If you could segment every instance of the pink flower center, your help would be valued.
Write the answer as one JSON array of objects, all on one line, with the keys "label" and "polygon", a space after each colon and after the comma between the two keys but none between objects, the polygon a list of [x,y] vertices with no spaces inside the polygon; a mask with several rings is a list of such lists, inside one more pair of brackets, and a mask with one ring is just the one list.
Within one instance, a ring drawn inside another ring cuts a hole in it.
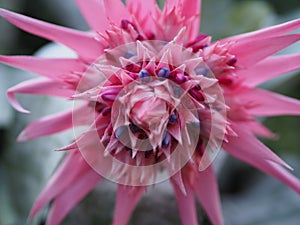
[{"label": "pink flower center", "polygon": [[[111,42],[110,45],[118,47],[107,49],[106,53],[90,66],[78,86],[78,99],[85,99],[89,105],[94,107],[92,118],[94,118],[93,126],[88,128],[89,132],[94,132],[99,143],[98,152],[91,154],[84,145],[80,147],[83,154],[93,167],[102,174],[105,169],[95,162],[95,158],[110,157],[112,170],[109,179],[117,179],[117,182],[132,185],[150,184],[162,169],[168,171],[168,177],[175,173],[188,163],[192,163],[201,169],[205,169],[215,157],[223,141],[227,127],[226,116],[226,106],[224,102],[222,89],[218,85],[230,85],[236,59],[227,52],[226,47],[218,44],[210,44],[207,36],[200,36],[198,42],[192,43],[186,45],[181,41],[184,31],[178,34],[172,42],[159,41],[137,41],[139,35],[143,40],[147,37],[139,32],[136,26],[130,22],[123,20],[121,28],[126,31],[119,33],[120,29],[113,27],[113,31],[109,35],[121,36],[123,38],[108,40],[132,40],[123,44]],[[138,182],[134,177],[142,177]],[[200,41],[202,46],[197,46]]]}]

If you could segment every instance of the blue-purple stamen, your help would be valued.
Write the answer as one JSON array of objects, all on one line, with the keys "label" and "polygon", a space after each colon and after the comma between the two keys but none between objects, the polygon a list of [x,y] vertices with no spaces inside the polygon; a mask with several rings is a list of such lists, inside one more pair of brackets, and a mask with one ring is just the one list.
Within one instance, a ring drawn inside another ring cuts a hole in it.
[{"label": "blue-purple stamen", "polygon": [[171,140],[171,134],[170,136],[169,132],[165,132],[164,135],[162,142],[162,147],[166,147],[170,144]]},{"label": "blue-purple stamen", "polygon": [[143,80],[144,81],[149,81],[150,79],[150,75],[148,71],[144,69],[142,69],[139,73],[139,78]]},{"label": "blue-purple stamen", "polygon": [[210,72],[208,68],[200,66],[199,66],[195,68],[195,72],[197,76],[198,75],[208,76]]},{"label": "blue-purple stamen", "polygon": [[157,76],[161,78],[169,78],[170,74],[170,70],[168,68],[164,67],[165,68],[161,68],[158,73]]},{"label": "blue-purple stamen", "polygon": [[131,131],[134,133],[138,132],[140,129],[139,127],[134,124],[131,124],[130,127]]},{"label": "blue-purple stamen", "polygon": [[174,86],[173,89],[174,97],[179,98],[182,94],[182,89],[180,87],[176,86]]},{"label": "blue-purple stamen", "polygon": [[127,126],[122,126],[118,127],[115,131],[115,136],[117,139],[121,139],[122,137],[125,133],[127,128],[125,127]]},{"label": "blue-purple stamen", "polygon": [[169,123],[172,124],[176,123],[178,119],[177,115],[174,113],[172,113],[169,117]]},{"label": "blue-purple stamen", "polygon": [[126,51],[125,54],[125,58],[128,59],[136,55],[134,52],[130,51]]}]

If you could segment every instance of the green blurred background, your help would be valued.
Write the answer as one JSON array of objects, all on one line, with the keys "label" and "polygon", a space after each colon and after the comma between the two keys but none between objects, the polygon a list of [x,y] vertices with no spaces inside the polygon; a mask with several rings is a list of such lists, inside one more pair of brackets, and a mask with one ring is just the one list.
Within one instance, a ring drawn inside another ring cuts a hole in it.
[{"label": "green blurred background", "polygon": [[[44,220],[47,209],[32,222],[26,220],[28,213],[33,202],[60,159],[61,154],[52,152],[52,149],[59,147],[66,142],[68,134],[62,134],[26,143],[16,144],[15,140],[18,134],[25,125],[42,115],[49,114],[51,110],[62,108],[56,101],[45,98],[28,98],[24,97],[23,101],[31,104],[30,108],[33,112],[30,116],[22,115],[13,111],[7,103],[5,96],[5,90],[12,85],[33,75],[1,65],[0,72],[2,76],[0,86],[0,107],[1,111],[0,122],[0,225],[44,224]],[[218,174],[224,214],[226,225],[300,225],[300,197],[278,182],[266,176],[254,169],[225,155],[221,155],[218,160],[221,168]],[[203,0],[201,32],[211,34],[215,40],[220,38],[261,28],[300,17],[300,0]],[[65,26],[86,30],[87,26],[72,0],[37,0],[33,1],[19,0],[0,0],[0,7],[19,12],[37,18]],[[171,191],[163,185],[159,185],[156,189],[150,191],[139,205],[133,216],[131,224],[159,225],[180,224],[175,201]],[[265,124],[280,137],[275,140],[263,140],[270,148],[283,157],[295,168],[295,173],[300,178],[300,118],[283,116],[264,120]],[[77,207],[73,211],[64,223],[72,225],[82,224],[87,225],[101,224],[106,225],[110,224],[114,202],[114,192],[108,182],[93,192]],[[23,54],[30,55],[49,42],[19,30],[0,18],[0,54]],[[263,87],[300,99],[300,77],[298,72],[264,84]],[[284,52],[288,53],[300,53],[300,44],[295,44]],[[199,221],[203,224],[209,224],[206,218],[199,207]],[[159,1],[162,6],[164,1]]]}]

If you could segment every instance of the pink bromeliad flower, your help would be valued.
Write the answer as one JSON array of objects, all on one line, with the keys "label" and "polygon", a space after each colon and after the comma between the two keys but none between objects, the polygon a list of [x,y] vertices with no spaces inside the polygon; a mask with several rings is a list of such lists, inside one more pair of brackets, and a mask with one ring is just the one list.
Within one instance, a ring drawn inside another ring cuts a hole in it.
[{"label": "pink bromeliad flower", "polygon": [[195,197],[199,201],[214,225],[223,225],[217,181],[211,164],[219,148],[280,180],[300,194],[300,181],[285,170],[291,168],[257,139],[255,135],[271,138],[273,134],[256,120],[257,116],[300,115],[300,101],[255,87],[263,82],[300,68],[300,54],[290,55],[273,55],[281,50],[300,40],[300,34],[289,34],[300,27],[300,19],[254,32],[239,35],[212,42],[210,35],[198,34],[201,0],[167,0],[163,10],[159,9],[155,0],[127,0],[125,5],[119,0],[75,0],[91,29],[88,33],[54,25],[1,9],[0,15],[19,28],[39,36],[65,45],[77,53],[77,58],[42,58],[26,56],[0,56],[0,62],[36,73],[43,77],[21,83],[8,90],[8,97],[13,107],[22,112],[29,112],[20,105],[15,97],[16,93],[57,96],[76,102],[72,109],[37,120],[24,129],[19,138],[20,142],[60,132],[69,129],[74,129],[76,134],[73,143],[61,149],[67,151],[65,158],[33,206],[31,217],[35,216],[42,208],[52,203],[46,225],[58,225],[75,205],[82,199],[104,178],[119,183],[112,225],[127,225],[132,212],[149,185],[168,179],[173,186],[183,225],[198,225],[195,207]]}]

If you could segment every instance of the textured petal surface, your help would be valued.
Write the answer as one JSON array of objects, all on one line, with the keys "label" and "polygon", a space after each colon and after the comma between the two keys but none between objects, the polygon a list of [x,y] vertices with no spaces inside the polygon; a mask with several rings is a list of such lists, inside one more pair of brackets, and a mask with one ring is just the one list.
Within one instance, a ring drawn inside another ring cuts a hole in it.
[{"label": "textured petal surface", "polygon": [[289,35],[283,36],[273,37],[258,39],[242,41],[235,43],[230,51],[230,53],[236,56],[238,60],[238,65],[247,68],[254,65],[260,61],[273,54],[279,51],[300,40],[300,34],[295,34],[293,35]]},{"label": "textured petal surface", "polygon": [[194,187],[194,191],[199,200],[199,201],[204,209],[208,215],[213,225],[224,225],[223,218],[221,210],[221,206],[218,188],[217,182],[214,171],[212,167],[208,167],[206,170],[199,172],[198,173],[196,177]]},{"label": "textured petal surface", "polygon": [[71,29],[41,21],[28,17],[15,13],[2,9],[0,9],[0,16],[1,16],[16,26],[28,32],[47,39],[57,42],[61,43],[69,47],[78,53],[80,57],[90,60],[94,60],[95,59],[102,54],[103,51],[99,43],[92,34]]},{"label": "textured petal surface", "polygon": [[144,187],[132,187],[121,185],[119,185],[117,193],[117,197],[116,202],[114,214],[113,221],[112,225],[125,225],[127,224],[134,209],[136,205],[145,192],[146,188]]},{"label": "textured petal surface", "polygon": [[298,55],[283,55],[270,57],[260,62],[254,66],[246,70],[241,70],[238,74],[243,80],[244,84],[251,87],[256,86],[266,81],[274,78],[280,75],[300,68],[300,55],[296,54]]}]

